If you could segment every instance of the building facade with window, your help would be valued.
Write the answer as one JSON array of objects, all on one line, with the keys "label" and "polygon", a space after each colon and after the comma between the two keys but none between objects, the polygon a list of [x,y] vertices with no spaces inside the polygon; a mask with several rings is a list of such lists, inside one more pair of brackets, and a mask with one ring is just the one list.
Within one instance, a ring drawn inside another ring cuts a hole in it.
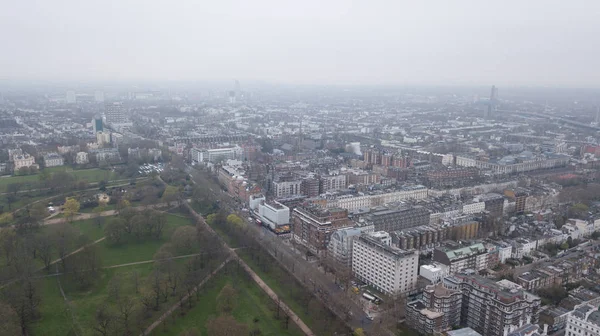
[{"label": "building facade with window", "polygon": [[416,289],[418,273],[418,264],[419,256],[417,252],[413,250],[402,250],[391,246],[391,238],[388,233],[380,231],[361,235],[358,239],[354,240],[352,252],[352,270],[356,277],[380,291],[390,295],[396,295],[413,291]]}]

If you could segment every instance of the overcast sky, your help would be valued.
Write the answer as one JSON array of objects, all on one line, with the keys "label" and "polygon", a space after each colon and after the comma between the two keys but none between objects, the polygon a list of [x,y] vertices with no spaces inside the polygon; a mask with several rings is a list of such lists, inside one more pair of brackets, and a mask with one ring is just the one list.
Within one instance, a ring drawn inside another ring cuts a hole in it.
[{"label": "overcast sky", "polygon": [[600,87],[600,0],[495,0],[421,0],[356,1],[320,0],[251,0],[241,1],[219,0],[39,0],[0,0],[0,79],[93,80],[258,80],[283,83],[328,84],[544,85],[574,87]]}]

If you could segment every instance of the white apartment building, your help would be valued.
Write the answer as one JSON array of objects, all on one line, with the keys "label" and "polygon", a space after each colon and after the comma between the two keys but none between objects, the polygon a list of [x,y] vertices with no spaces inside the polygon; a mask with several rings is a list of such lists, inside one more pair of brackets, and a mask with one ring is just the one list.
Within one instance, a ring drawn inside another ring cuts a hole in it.
[{"label": "white apartment building", "polygon": [[475,167],[476,165],[476,161],[475,159],[470,157],[456,156],[456,164],[457,166],[468,167]]},{"label": "white apartment building", "polygon": [[205,159],[207,159],[207,154],[205,150],[196,148],[192,148],[190,151],[191,160],[197,163],[204,162]]},{"label": "white apartment building", "polygon": [[416,186],[402,190],[386,193],[367,195],[361,195],[357,196],[349,195],[345,195],[337,197],[328,198],[327,203],[327,207],[334,208],[342,208],[351,211],[357,210],[363,208],[369,208],[384,205],[389,203],[402,201],[412,199],[418,200],[427,198],[428,189],[423,186]]},{"label": "white apartment building", "polygon": [[352,257],[352,271],[356,277],[382,292],[392,295],[409,292],[416,289],[418,273],[418,261],[419,257],[417,251],[411,251],[403,250],[387,245],[382,241],[392,241],[384,238],[387,233],[383,232],[384,233],[364,234],[353,242]]},{"label": "white apartment building", "polygon": [[512,254],[512,246],[507,244],[501,244],[503,245],[498,245],[498,256],[499,262],[503,264],[505,263],[507,259],[511,258]]},{"label": "white apartment building", "polygon": [[474,203],[469,203],[463,204],[462,211],[463,214],[474,214],[483,212],[485,209],[485,202],[472,202]]},{"label": "white apartment building", "polygon": [[589,304],[583,304],[576,307],[570,314],[567,319],[565,332],[565,336],[593,336],[600,335],[600,312],[597,306],[593,306]]},{"label": "white apartment building", "polygon": [[207,160],[214,163],[220,160],[226,160],[233,159],[236,157],[235,153],[236,151],[234,147],[230,147],[232,148],[226,148],[210,149],[206,150],[206,160]]},{"label": "white apartment building", "polygon": [[21,168],[25,167],[29,167],[35,165],[35,158],[32,156],[28,154],[24,154],[22,155],[17,155],[13,157],[14,165],[14,170],[17,171]]},{"label": "white apartment building", "polygon": [[300,190],[301,182],[300,180],[296,180],[292,181],[285,181],[273,182],[273,193],[276,198],[282,198],[301,194]]},{"label": "white apartment building", "polygon": [[76,164],[85,164],[89,163],[89,159],[88,154],[87,152],[77,152],[75,160]]},{"label": "white apartment building", "polygon": [[322,185],[322,192],[326,192],[328,191],[345,189],[347,186],[347,176],[345,175],[331,175],[329,176],[323,176],[321,177]]},{"label": "white apartment building", "polygon": [[44,154],[43,160],[44,158],[44,163],[45,167],[53,167],[60,166],[64,165],[64,160],[62,156],[61,156],[57,153],[49,153],[45,155]]},{"label": "white apartment building", "polygon": [[96,140],[99,145],[107,144],[111,143],[111,133],[107,131],[105,132],[97,132],[96,135]]},{"label": "white apartment building", "polygon": [[337,207],[345,209],[352,211],[357,210],[363,208],[370,208],[372,203],[371,196],[369,195],[358,196],[348,195],[344,195],[327,201],[327,207]]}]

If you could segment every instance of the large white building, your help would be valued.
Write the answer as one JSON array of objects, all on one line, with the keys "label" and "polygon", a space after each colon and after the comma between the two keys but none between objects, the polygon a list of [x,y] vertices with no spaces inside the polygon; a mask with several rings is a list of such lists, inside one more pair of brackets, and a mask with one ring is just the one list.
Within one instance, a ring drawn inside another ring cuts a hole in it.
[{"label": "large white building", "polygon": [[483,212],[485,209],[485,202],[479,201],[473,201],[475,202],[467,203],[463,204],[462,209],[462,213],[467,214],[474,214]]},{"label": "large white building", "polygon": [[220,160],[224,160],[235,159],[236,157],[235,153],[236,153],[235,147],[229,147],[231,148],[226,148],[210,149],[206,151],[207,155],[207,160],[210,162],[216,162]]},{"label": "large white building", "polygon": [[322,192],[325,192],[333,190],[338,190],[345,189],[347,186],[347,176],[345,175],[330,175],[326,176],[322,176],[321,178],[322,186]]},{"label": "large white building", "polygon": [[327,196],[327,207],[334,208],[341,208],[353,211],[363,208],[367,208],[379,206],[394,202],[398,202],[408,200],[419,200],[427,198],[428,194],[428,189],[422,185],[418,185],[391,192],[383,193],[364,194],[356,196],[352,195],[332,196]]},{"label": "large white building", "polygon": [[600,335],[600,312],[598,306],[594,306],[587,304],[583,304],[576,307],[573,312],[571,312],[567,319],[565,332],[565,336],[592,336]]},{"label": "large white building", "polygon": [[35,158],[32,156],[28,154],[24,154],[22,155],[17,155],[13,157],[14,165],[14,170],[15,172],[19,170],[20,168],[34,166],[35,164]]},{"label": "large white building", "polygon": [[263,201],[258,206],[258,213],[263,223],[273,229],[279,226],[286,225],[290,224],[290,212],[288,207],[278,202],[272,202],[268,203]]},{"label": "large white building", "polygon": [[196,162],[199,163],[207,161],[213,163],[220,161],[224,161],[234,159],[238,156],[236,147],[230,147],[228,148],[206,149],[196,148],[192,148],[190,152],[191,159]]},{"label": "large white building", "polygon": [[89,161],[88,153],[86,152],[77,152],[75,160],[76,164],[87,164]]},{"label": "large white building", "polygon": [[422,277],[428,280],[434,284],[441,282],[443,278],[449,275],[449,268],[442,264],[433,264],[429,265],[424,265],[420,266],[419,273]]},{"label": "large white building", "polygon": [[273,189],[273,193],[276,198],[282,198],[301,194],[301,180],[294,180],[292,181],[280,181],[272,183]]},{"label": "large white building", "polygon": [[45,155],[44,154],[43,160],[44,158],[44,163],[45,167],[53,167],[60,166],[64,165],[64,160],[62,156],[57,153],[49,153]]},{"label": "large white building", "polygon": [[416,290],[418,272],[418,263],[419,257],[417,251],[411,251],[403,250],[387,245],[392,242],[389,234],[385,232],[376,232],[368,234],[363,234],[353,242],[352,257],[352,270],[356,277],[374,287],[378,290],[391,295],[395,295]]},{"label": "large white building", "polygon": [[111,143],[111,133],[107,131],[96,132],[96,139],[98,144],[100,145],[107,144]]}]

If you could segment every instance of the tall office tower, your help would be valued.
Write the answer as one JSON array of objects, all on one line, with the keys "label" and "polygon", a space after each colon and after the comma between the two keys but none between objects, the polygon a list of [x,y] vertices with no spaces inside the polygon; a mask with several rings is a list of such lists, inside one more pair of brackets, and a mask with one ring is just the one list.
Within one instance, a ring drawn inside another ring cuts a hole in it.
[{"label": "tall office tower", "polygon": [[95,101],[98,102],[104,102],[105,98],[104,97],[104,92],[102,91],[95,91]]},{"label": "tall office tower", "polygon": [[101,132],[103,131],[103,122],[101,117],[94,117],[92,120],[92,124],[94,133]]},{"label": "tall office tower", "polygon": [[66,92],[66,101],[68,104],[72,104],[76,103],[76,92],[71,90]]},{"label": "tall office tower", "polygon": [[[600,123],[600,105],[597,105],[596,108],[596,115],[595,120],[596,124]],[[1,101],[1,96],[0,98],[0,103]]]},{"label": "tall office tower", "polygon": [[494,86],[492,86],[491,91],[490,97],[489,101],[487,105],[484,109],[484,118],[487,119],[491,117],[495,114],[497,103],[497,99],[498,89]]},{"label": "tall office tower", "polygon": [[105,113],[106,123],[111,125],[120,124],[124,124],[128,123],[125,107],[120,103],[114,103],[110,104],[105,104]]}]

